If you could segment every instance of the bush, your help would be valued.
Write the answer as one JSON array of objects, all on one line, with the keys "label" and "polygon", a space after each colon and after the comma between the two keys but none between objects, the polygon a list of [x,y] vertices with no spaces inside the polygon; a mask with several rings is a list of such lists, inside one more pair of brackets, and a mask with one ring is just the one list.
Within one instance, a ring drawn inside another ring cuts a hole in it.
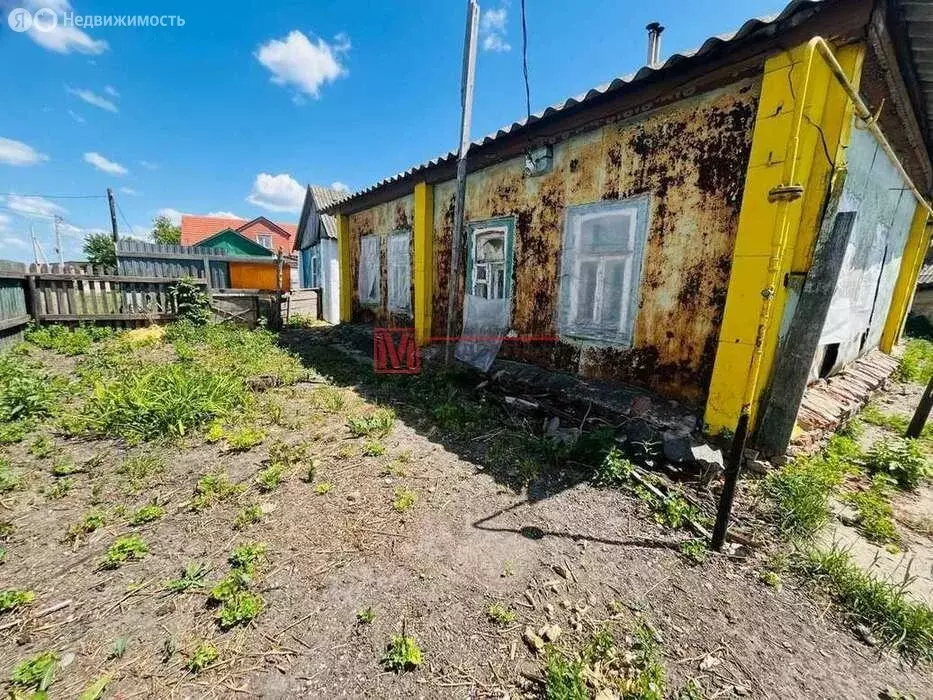
[{"label": "bush", "polygon": [[61,354],[70,356],[83,355],[92,347],[93,343],[107,338],[113,335],[113,330],[107,327],[88,326],[82,325],[72,330],[64,325],[45,325],[41,326],[31,325],[25,333],[26,340],[44,349],[52,350]]},{"label": "bush", "polygon": [[210,320],[212,315],[209,297],[201,286],[196,284],[193,278],[181,278],[171,289],[171,293],[177,305],[179,319],[196,326],[206,325]]},{"label": "bush", "polygon": [[7,353],[0,355],[0,425],[49,416],[58,402],[63,386],[63,381],[50,377],[36,365],[25,358]]},{"label": "bush", "polygon": [[247,394],[241,382],[233,377],[217,374],[188,363],[175,363],[147,368],[140,368],[96,385],[85,410],[85,419],[88,431],[99,434],[118,436],[134,441],[145,440],[167,436],[182,436],[216,418],[244,405],[247,401]]},{"label": "bush", "polygon": [[922,480],[929,475],[929,467],[924,453],[918,441],[914,440],[891,439],[879,441],[873,445],[867,456],[866,466],[872,474],[882,474],[894,480],[900,488],[907,490],[915,490]]},{"label": "bush", "polygon": [[901,380],[926,384],[933,375],[933,345],[930,341],[917,338],[908,339],[906,348],[898,366],[897,375]]},{"label": "bush", "polygon": [[117,264],[116,249],[115,243],[110,234],[104,233],[93,233],[86,236],[83,246],[83,251],[88,261],[94,265],[101,265],[110,269],[115,268]]}]

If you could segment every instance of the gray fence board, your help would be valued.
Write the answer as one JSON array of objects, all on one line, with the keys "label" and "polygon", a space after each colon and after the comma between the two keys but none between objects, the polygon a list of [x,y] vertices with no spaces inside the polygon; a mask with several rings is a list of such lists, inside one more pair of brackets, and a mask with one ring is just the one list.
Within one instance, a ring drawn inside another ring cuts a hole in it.
[{"label": "gray fence board", "polygon": [[204,279],[204,259],[206,255],[209,260],[210,278],[211,286],[216,288],[229,286],[229,269],[227,261],[231,258],[223,249],[203,248],[188,246],[159,244],[127,239],[117,241],[118,273],[125,275],[152,277],[169,277],[173,278],[188,277]]}]

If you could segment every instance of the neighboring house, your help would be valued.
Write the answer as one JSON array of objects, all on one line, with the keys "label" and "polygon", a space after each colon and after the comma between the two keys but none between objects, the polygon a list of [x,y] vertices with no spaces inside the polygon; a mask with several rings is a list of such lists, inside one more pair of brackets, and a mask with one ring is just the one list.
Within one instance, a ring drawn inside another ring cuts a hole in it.
[{"label": "neighboring house", "polygon": [[[298,276],[297,261],[290,255],[296,234],[296,226],[292,224],[273,222],[262,216],[251,220],[190,215],[182,215],[180,245],[203,246],[206,239],[213,238],[221,233],[234,232],[242,238],[260,246],[274,254],[280,251],[289,257],[287,261],[290,271],[290,278],[293,287],[297,285]],[[233,239],[227,237],[228,242]]]},{"label": "neighboring house", "polygon": [[899,337],[929,233],[931,171],[929,118],[933,118],[933,63],[926,61],[922,45],[933,40],[933,25],[920,20],[920,5],[900,0],[794,0],[777,16],[751,20],[734,33],[711,38],[696,51],[676,55],[499,130],[470,146],[458,277],[450,279],[457,155],[452,152],[383,180],[323,209],[337,217],[341,270],[341,321],[413,327],[419,342],[448,335],[448,294],[453,293],[451,333],[487,340],[458,345],[456,356],[484,368],[494,356],[638,386],[679,402],[702,416],[707,433],[729,433],[748,415],[755,443],[774,454],[787,447],[810,375],[825,376],[877,348],[889,353]]},{"label": "neighboring house", "polygon": [[320,306],[324,320],[333,323],[339,323],[339,299],[340,277],[336,220],[332,215],[320,213],[322,209],[332,205],[347,195],[345,192],[316,185],[308,185],[295,242],[295,248],[300,257],[301,287],[317,289],[321,295]]}]

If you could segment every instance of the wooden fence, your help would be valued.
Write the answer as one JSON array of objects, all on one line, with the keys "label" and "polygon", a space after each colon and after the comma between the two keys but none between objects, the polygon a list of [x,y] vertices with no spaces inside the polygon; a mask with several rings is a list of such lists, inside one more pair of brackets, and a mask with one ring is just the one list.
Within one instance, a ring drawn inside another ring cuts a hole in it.
[{"label": "wooden fence", "polygon": [[15,342],[21,339],[22,328],[27,324],[30,319],[26,303],[24,284],[26,277],[26,264],[0,260],[0,346]]}]

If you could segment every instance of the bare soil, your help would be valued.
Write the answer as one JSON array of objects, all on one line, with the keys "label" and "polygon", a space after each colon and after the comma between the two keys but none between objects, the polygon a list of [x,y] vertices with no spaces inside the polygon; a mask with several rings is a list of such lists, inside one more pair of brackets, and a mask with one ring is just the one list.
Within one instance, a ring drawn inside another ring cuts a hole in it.
[{"label": "bare soil", "polygon": [[[48,649],[64,658],[49,696],[72,699],[101,675],[113,676],[104,697],[516,697],[541,694],[542,661],[522,641],[522,629],[551,619],[562,627],[564,645],[578,643],[602,624],[622,631],[642,617],[659,632],[672,695],[691,678],[698,679],[709,697],[804,698],[875,698],[887,686],[925,698],[933,698],[933,674],[862,643],[843,625],[830,603],[789,582],[779,591],[759,581],[763,553],[710,557],[694,566],[677,549],[688,535],[658,526],[645,506],[627,493],[589,486],[585,472],[546,470],[528,486],[485,456],[491,436],[453,437],[396,389],[327,346],[327,333],[311,330],[286,332],[282,341],[344,391],[352,408],[329,414],[316,407],[320,382],[270,389],[261,396],[270,406],[264,443],[239,454],[194,436],[179,444],[133,447],[114,441],[82,441],[55,436],[55,456],[100,463],[74,478],[74,488],[60,499],[49,498],[51,458],[37,459],[26,452],[33,437],[4,451],[26,477],[28,488],[2,497],[0,518],[15,525],[0,572],[0,588],[28,588],[38,595],[33,606],[0,616],[0,671],[5,679],[18,661]],[[209,583],[224,576],[230,549],[242,542],[266,542],[269,558],[258,578],[266,609],[250,625],[220,632],[203,591],[172,595],[162,588],[186,563],[203,562],[210,568]],[[313,484],[293,473],[272,493],[259,493],[252,480],[276,441],[308,443],[319,464]],[[75,545],[64,541],[65,532],[92,507],[135,509],[155,498],[168,504],[165,518],[137,528],[119,516]],[[362,456],[364,439],[349,435],[345,414],[379,402],[393,406],[399,417],[379,457]],[[195,513],[188,506],[198,478],[219,469],[250,488],[241,498]],[[408,673],[389,673],[379,664],[388,639],[404,629],[423,648],[424,665]],[[135,531],[148,543],[149,555],[113,571],[100,571],[97,565],[114,538]],[[158,451],[168,467],[135,490],[116,469],[126,456],[143,450]],[[220,649],[219,661],[198,675],[187,670],[188,655],[205,639]],[[237,533],[232,526],[237,512],[250,501],[272,509],[261,522]],[[486,608],[496,601],[512,607],[518,619],[503,629],[486,619]],[[415,505],[401,513],[392,507],[400,487],[416,492]],[[118,637],[127,639],[123,658],[108,658]],[[358,623],[356,613],[371,606],[376,616],[370,624]],[[71,362],[43,353],[45,361],[69,372]],[[334,487],[324,495],[315,488],[325,481]],[[46,615],[37,614],[66,601],[67,605]]]}]

